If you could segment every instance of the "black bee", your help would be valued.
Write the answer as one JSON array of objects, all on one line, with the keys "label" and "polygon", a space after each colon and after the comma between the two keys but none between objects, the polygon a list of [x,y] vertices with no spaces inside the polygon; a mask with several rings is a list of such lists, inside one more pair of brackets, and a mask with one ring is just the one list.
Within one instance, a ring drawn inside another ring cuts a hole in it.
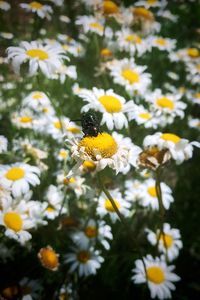
[{"label": "black bee", "polygon": [[85,138],[87,136],[94,136],[96,137],[100,132],[100,124],[99,120],[97,116],[94,112],[88,111],[90,112],[84,113],[83,113],[80,120],[72,120],[75,121],[81,121],[82,130],[84,134]]}]

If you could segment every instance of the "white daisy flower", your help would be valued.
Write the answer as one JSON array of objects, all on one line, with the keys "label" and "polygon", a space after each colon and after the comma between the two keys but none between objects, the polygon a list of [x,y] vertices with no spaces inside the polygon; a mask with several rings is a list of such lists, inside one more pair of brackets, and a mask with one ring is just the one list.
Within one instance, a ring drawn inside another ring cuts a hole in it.
[{"label": "white daisy flower", "polygon": [[200,130],[200,119],[198,118],[190,118],[188,121],[188,123],[189,127],[193,128],[197,128],[195,129]]},{"label": "white daisy flower", "polygon": [[126,180],[125,183],[125,198],[126,200],[131,202],[132,203],[133,203],[139,199],[140,199],[140,186],[142,186],[142,182],[138,180],[134,180],[130,179],[131,180]]},{"label": "white daisy flower", "polygon": [[41,18],[47,18],[49,20],[51,19],[51,15],[53,12],[51,6],[47,5],[45,5],[37,1],[33,1],[29,3],[20,3],[20,6],[26,10],[26,11],[35,13]]},{"label": "white daisy flower", "polygon": [[21,42],[19,47],[10,47],[7,49],[8,55],[8,60],[11,60],[15,72],[19,75],[21,63],[29,62],[29,76],[35,75],[40,68],[42,73],[49,78],[50,78],[62,64],[62,59],[69,59],[63,54],[64,50],[59,46],[53,46],[49,44],[44,45],[40,42],[34,41],[28,42],[25,41]]},{"label": "white daisy flower", "polygon": [[38,175],[39,176],[40,172],[39,168],[30,165],[25,163],[13,163],[15,164],[8,165],[4,165],[0,166],[0,178],[2,186],[6,188],[10,188],[14,197],[17,197],[28,192],[30,188],[30,185],[35,186],[39,184],[40,182]]},{"label": "white daisy flower", "polygon": [[164,133],[158,132],[153,135],[149,135],[144,138],[143,144],[145,148],[150,147],[156,146],[159,149],[167,149],[169,150],[172,157],[176,162],[178,164],[182,163],[183,161],[188,159],[192,157],[193,151],[193,146],[200,148],[200,143],[195,141],[191,142],[190,142],[186,139],[184,139],[172,133]]},{"label": "white daisy flower", "polygon": [[128,121],[125,115],[127,112],[134,109],[134,105],[133,101],[126,102],[125,98],[113,92],[112,88],[108,90],[98,89],[95,87],[90,91],[86,91],[80,92],[79,97],[83,98],[84,102],[85,101],[89,103],[82,107],[82,111],[86,112],[90,110],[90,109],[101,112],[103,114],[101,124],[106,124],[109,130],[113,130],[114,126],[117,129],[121,129],[124,127],[128,128]]},{"label": "white daisy flower", "polygon": [[155,259],[150,255],[148,255],[144,258],[145,268],[142,260],[136,260],[135,263],[136,267],[132,270],[134,274],[132,277],[132,279],[135,284],[146,283],[147,283],[149,290],[150,290],[151,298],[155,298],[157,297],[160,299],[171,298],[171,290],[175,290],[175,285],[172,283],[181,280],[179,279],[181,278],[174,273],[171,272],[173,271],[175,267],[171,265],[172,266],[167,266],[166,261],[165,263],[164,258],[160,258],[156,257]]},{"label": "white daisy flower", "polygon": [[11,116],[11,122],[18,128],[27,128],[32,129],[37,128],[38,122],[40,125],[40,122],[36,116],[34,115],[33,111],[27,108],[25,109],[23,109],[20,111],[13,112]]},{"label": "white daisy flower", "polygon": [[46,208],[44,212],[44,216],[45,216],[49,219],[53,220],[61,213],[63,214],[67,212],[66,207],[63,206],[63,203],[64,195],[59,188],[53,185],[50,185],[46,193],[46,198],[48,202],[48,206]]},{"label": "white daisy flower", "polygon": [[81,25],[83,28],[83,32],[85,33],[92,32],[97,34],[101,36],[104,34],[104,23],[100,20],[96,18],[93,16],[79,16],[76,21],[75,23],[78,25]]},{"label": "white daisy flower", "polygon": [[177,93],[175,94],[163,94],[161,90],[160,89],[156,89],[153,93],[149,93],[145,96],[145,100],[149,103],[150,103],[151,107],[154,112],[155,116],[159,117],[160,123],[163,127],[164,126],[173,122],[175,117],[178,116],[181,118],[185,117],[184,116],[184,110],[185,110],[187,106],[184,102],[180,101],[181,95]]},{"label": "white daisy flower", "polygon": [[7,237],[15,239],[23,245],[29,240],[31,239],[31,235],[27,230],[34,227],[34,223],[28,218],[26,211],[27,207],[26,206],[26,202],[22,200],[23,201],[19,202],[17,206],[13,207],[12,200],[10,199],[7,201],[3,201],[2,204],[2,209],[0,212],[0,224],[5,227],[5,234]]},{"label": "white daisy flower", "polygon": [[[147,179],[139,188],[140,192],[139,199],[141,205],[145,207],[149,207],[154,210],[159,210],[159,204],[156,189],[156,183],[154,179]],[[170,206],[171,203],[174,202],[174,199],[172,195],[172,191],[169,186],[168,187],[165,183],[161,182],[161,188],[163,205],[166,210],[168,210]]]},{"label": "white daisy flower", "polygon": [[102,244],[105,249],[108,250],[110,249],[110,245],[108,241],[108,240],[112,240],[113,236],[111,232],[111,227],[105,223],[106,222],[102,220],[100,221],[96,221],[92,219],[91,219],[86,223],[88,224],[84,224],[83,229],[78,231],[75,231],[71,236],[72,240],[79,246],[82,248],[86,248],[90,245],[94,245],[98,240],[100,244]]},{"label": "white daisy flower", "polygon": [[151,46],[150,43],[147,42],[147,40],[141,37],[134,32],[128,28],[122,28],[121,30],[116,32],[117,42],[116,46],[119,47],[120,50],[124,51],[124,50],[133,54],[137,53],[138,56],[140,56],[144,54],[146,52],[151,50]]},{"label": "white daisy flower", "polygon": [[94,248],[86,249],[88,248],[72,248],[72,252],[65,255],[64,258],[65,258],[65,262],[71,264],[69,271],[70,273],[76,271],[77,271],[80,277],[85,276],[85,277],[94,274],[96,274],[97,270],[101,267],[101,265],[104,261],[103,257],[99,255],[101,254],[98,250],[94,250]]},{"label": "white daisy flower", "polygon": [[157,48],[162,51],[166,51],[170,52],[175,49],[176,45],[176,40],[168,38],[165,38],[161,36],[152,36],[148,38],[148,41],[152,46],[153,47]]},{"label": "white daisy flower", "polygon": [[186,75],[188,76],[186,77],[188,81],[189,81],[193,84],[198,84],[200,81],[200,62],[198,63],[187,63],[186,66],[187,72],[190,73]]},{"label": "white daisy flower", "polygon": [[134,105],[134,109],[129,111],[128,114],[129,121],[134,120],[138,125],[142,125],[146,128],[157,128],[160,120],[159,121],[159,117],[154,116],[154,112],[147,109],[142,105]]},{"label": "white daisy flower", "polygon": [[[110,218],[113,223],[114,223],[119,219],[117,214],[110,201],[106,196],[103,192],[97,200],[97,214],[102,218],[107,215],[109,215]],[[127,217],[129,214],[129,209],[131,205],[130,203],[123,199],[122,195],[117,188],[116,190],[109,191],[120,213],[125,217]]]},{"label": "white daisy flower", "polygon": [[22,104],[25,106],[27,106],[35,110],[38,110],[39,106],[41,108],[47,107],[52,105],[51,104],[50,100],[46,94],[40,91],[33,91],[27,96],[23,99]]},{"label": "white daisy flower", "polygon": [[133,22],[138,25],[139,25],[141,33],[145,35],[149,35],[151,33],[155,32],[159,32],[161,28],[161,24],[155,21],[155,17],[153,13],[149,10],[141,6],[137,7],[133,6],[135,7],[132,7],[133,18]]},{"label": "white daisy flower", "polygon": [[[111,135],[105,132],[101,132],[96,136],[85,136],[80,140],[67,140],[68,143],[71,144],[71,155],[77,162],[74,168],[69,172],[68,177],[74,176],[72,175],[77,172],[81,164],[85,161],[91,161],[95,164],[98,171],[103,169],[108,166],[115,170],[116,173],[125,171],[130,167],[130,163],[133,164],[136,162],[138,155],[139,149],[140,148],[136,146],[132,146],[131,140],[128,138],[124,138],[116,133],[114,133]],[[131,158],[131,162],[129,161]]]},{"label": "white daisy flower", "polygon": [[76,66],[71,65],[69,66],[61,65],[56,71],[56,72],[53,76],[52,74],[52,79],[59,79],[62,84],[65,82],[66,76],[74,80],[78,79],[77,78]]},{"label": "white daisy flower", "polygon": [[200,105],[200,92],[198,92],[194,94],[191,96],[191,100],[193,104],[194,103]]},{"label": "white daisy flower", "polygon": [[191,48],[179,49],[179,50],[175,52],[171,52],[169,55],[169,57],[172,62],[175,61],[182,61],[186,63],[194,63],[199,65],[200,63],[200,50],[198,48],[192,47]]},{"label": "white daisy flower", "polygon": [[8,141],[6,137],[2,135],[0,135],[0,153],[6,152],[7,151]]},{"label": "white daisy flower", "polygon": [[157,8],[163,8],[167,5],[167,1],[165,0],[141,0],[134,3],[135,6],[142,6],[146,8],[147,9],[156,7]]},{"label": "white daisy flower", "polygon": [[48,204],[46,202],[42,202],[34,200],[30,201],[29,199],[28,201],[26,200],[27,211],[26,212],[31,221],[33,222],[34,226],[35,229],[42,225],[46,225],[48,224],[46,220],[44,220],[45,215],[45,211],[47,207]]},{"label": "white daisy flower", "polygon": [[110,74],[113,78],[114,82],[119,84],[125,87],[126,90],[131,94],[135,93],[142,94],[144,93],[151,82],[151,78],[150,80],[151,75],[148,73],[144,73],[147,67],[145,66],[140,66],[136,65],[133,58],[129,59],[125,58],[126,59],[118,60],[114,61],[113,63],[109,65],[110,73]]},{"label": "white daisy flower", "polygon": [[164,222],[163,227],[163,231],[161,234],[159,229],[156,233],[148,229],[146,230],[147,234],[147,238],[150,243],[155,246],[157,242],[159,238],[158,247],[160,252],[166,254],[169,261],[173,260],[178,256],[179,252],[183,245],[181,240],[180,231],[177,229],[171,228],[170,224]]},{"label": "white daisy flower", "polygon": [[4,1],[0,1],[0,9],[5,10],[3,11],[8,11],[11,7],[11,6],[8,2]]},{"label": "white daisy flower", "polygon": [[69,151],[63,148],[61,148],[58,153],[55,154],[56,158],[60,161],[66,161],[69,157]]}]

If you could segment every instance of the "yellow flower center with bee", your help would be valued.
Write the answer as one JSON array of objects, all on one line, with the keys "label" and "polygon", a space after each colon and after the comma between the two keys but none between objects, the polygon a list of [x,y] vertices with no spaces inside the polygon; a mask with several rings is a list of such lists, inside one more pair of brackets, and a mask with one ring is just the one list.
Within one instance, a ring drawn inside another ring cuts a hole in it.
[{"label": "yellow flower center with bee", "polygon": [[160,138],[167,141],[170,141],[176,144],[177,143],[182,139],[178,136],[174,134],[169,133],[165,133],[161,135]]},{"label": "yellow flower center with bee", "polygon": [[152,115],[149,113],[140,113],[139,116],[140,117],[143,119],[148,120],[152,118]]},{"label": "yellow flower center with bee", "polygon": [[86,251],[82,250],[84,251],[80,251],[77,255],[77,258],[79,262],[83,263],[87,263],[90,258],[90,253]]},{"label": "yellow flower center with bee", "polygon": [[28,5],[33,9],[40,9],[44,6],[39,2],[35,1],[32,2]]},{"label": "yellow flower center with bee", "polygon": [[90,22],[90,27],[98,30],[102,32],[103,32],[104,28],[101,24],[96,22],[92,22],[91,24]]},{"label": "yellow flower center with bee", "polygon": [[150,188],[149,186],[147,190],[148,192],[151,197],[157,197],[157,194],[155,186],[150,186]]},{"label": "yellow flower center with bee", "polygon": [[161,234],[160,237],[161,242],[162,241],[164,246],[168,248],[170,248],[173,244],[173,237],[171,235],[167,234]]},{"label": "yellow flower center with bee", "polygon": [[14,168],[10,168],[5,175],[5,177],[9,180],[14,181],[19,180],[23,178],[24,178],[25,174],[25,172],[22,168],[18,167],[12,167]]},{"label": "yellow flower center with bee", "polygon": [[107,112],[112,113],[120,112],[122,109],[122,105],[120,101],[117,97],[106,95],[104,96],[99,97],[99,102],[103,105]]},{"label": "yellow flower center with bee", "polygon": [[103,10],[105,14],[110,15],[108,14],[113,14],[117,13],[119,9],[117,5],[112,1],[104,1],[103,4]]},{"label": "yellow flower center with bee", "polygon": [[40,49],[31,49],[26,51],[26,55],[27,55],[32,58],[36,58],[40,60],[45,60],[49,58],[49,54],[45,51]]},{"label": "yellow flower center with bee", "polygon": [[192,58],[196,58],[200,56],[200,51],[196,48],[188,48],[187,51],[188,56],[190,56]]},{"label": "yellow flower center with bee", "polygon": [[104,132],[105,133],[99,133],[98,136],[94,137],[95,136],[87,136],[82,139],[79,143],[79,148],[83,147],[85,148],[85,152],[94,160],[96,160],[96,155],[99,154],[100,154],[102,158],[109,158],[111,157],[117,152],[118,146],[114,138],[109,134]]},{"label": "yellow flower center with bee", "polygon": [[165,281],[165,274],[161,267],[156,266],[152,266],[147,268],[146,267],[147,279],[155,284],[160,284]]},{"label": "yellow flower center with bee", "polygon": [[142,40],[139,36],[134,34],[131,34],[126,37],[126,41],[131,42],[129,43],[141,44]]},{"label": "yellow flower center with bee", "polygon": [[124,79],[128,80],[130,84],[134,84],[139,82],[140,81],[140,77],[138,73],[135,71],[131,69],[125,69],[123,70],[122,70],[121,74]]},{"label": "yellow flower center with bee", "polygon": [[86,230],[84,231],[86,236],[89,238],[93,238],[97,236],[97,228],[94,226],[88,226],[84,229]]},{"label": "yellow flower center with bee", "polygon": [[157,98],[156,103],[157,105],[163,108],[167,108],[173,110],[174,108],[174,102],[168,98],[166,97],[162,97],[158,99]]},{"label": "yellow flower center with bee", "polygon": [[33,120],[33,118],[29,116],[23,116],[18,120],[22,123],[31,123]]},{"label": "yellow flower center with bee", "polygon": [[[112,213],[116,211],[115,210],[112,205],[111,201],[108,199],[106,199],[104,205],[106,210]],[[121,205],[120,205],[119,201],[118,201],[115,199],[113,199],[115,204],[118,209],[120,209]]]},{"label": "yellow flower center with bee", "polygon": [[167,42],[164,38],[159,38],[155,40],[155,43],[158,45],[162,46],[166,46]]},{"label": "yellow flower center with bee", "polygon": [[58,257],[58,256],[52,248],[48,246],[49,247],[43,248],[41,248],[38,254],[38,256],[43,266],[48,269],[53,270],[57,270],[59,264]]},{"label": "yellow flower center with bee", "polygon": [[4,214],[4,222],[6,226],[10,229],[11,229],[16,232],[18,232],[22,229],[23,225],[23,221],[20,215],[16,212],[8,212]]}]

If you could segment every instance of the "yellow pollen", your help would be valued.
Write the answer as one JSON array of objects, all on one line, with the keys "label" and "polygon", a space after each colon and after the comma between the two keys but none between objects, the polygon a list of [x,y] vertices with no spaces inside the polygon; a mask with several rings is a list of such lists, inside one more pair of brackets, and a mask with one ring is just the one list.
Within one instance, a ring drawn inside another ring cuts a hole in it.
[{"label": "yellow pollen", "polygon": [[129,81],[130,84],[138,83],[140,80],[139,74],[136,72],[130,69],[124,69],[121,74],[125,79]]},{"label": "yellow pollen", "polygon": [[118,6],[112,1],[104,1],[103,4],[103,9],[104,13],[108,15],[110,14],[114,14],[118,12]]},{"label": "yellow pollen", "polygon": [[[106,210],[112,213],[116,211],[115,210],[112,205],[112,204],[108,198],[107,200],[106,198],[105,203],[104,205]],[[116,205],[119,210],[121,206],[119,202],[115,199],[114,198],[115,205]]]},{"label": "yellow pollen", "polygon": [[39,100],[43,97],[41,93],[35,93],[32,97],[33,99],[38,100]]},{"label": "yellow pollen", "polygon": [[42,112],[47,113],[49,112],[49,108],[45,107],[42,109]]},{"label": "yellow pollen", "polygon": [[97,236],[97,228],[94,226],[89,226],[85,228],[85,235],[89,238],[93,238]]},{"label": "yellow pollen", "polygon": [[54,121],[53,124],[56,129],[61,129],[62,125],[60,121]]},{"label": "yellow pollen", "polygon": [[33,120],[33,118],[28,116],[23,116],[20,118],[20,122],[23,123],[31,123]]},{"label": "yellow pollen", "polygon": [[68,131],[74,134],[79,134],[81,132],[80,128],[76,127],[68,127],[67,130]]},{"label": "yellow pollen", "polygon": [[142,40],[138,35],[135,35],[131,34],[133,35],[129,35],[126,37],[126,41],[137,44],[141,44]]},{"label": "yellow pollen", "polygon": [[163,108],[168,108],[172,110],[174,109],[174,102],[168,98],[166,97],[162,97],[158,99],[157,98],[156,103],[157,105]]},{"label": "yellow pollen", "polygon": [[23,225],[23,221],[21,217],[18,213],[14,212],[8,212],[4,214],[4,222],[5,224],[8,228],[14,230],[12,231],[18,232],[22,229]]},{"label": "yellow pollen", "polygon": [[160,236],[160,240],[164,243],[162,244],[168,248],[170,248],[173,244],[173,237],[171,235],[165,234],[161,234]]},{"label": "yellow pollen", "polygon": [[104,28],[101,24],[96,22],[92,22],[91,24],[90,22],[90,27],[93,28],[97,29],[103,32]]},{"label": "yellow pollen", "polygon": [[188,48],[187,51],[188,56],[190,56],[192,58],[196,58],[200,56],[200,53],[198,49],[196,48]]},{"label": "yellow pollen", "polygon": [[71,184],[76,182],[76,179],[73,177],[69,178],[64,178],[63,181],[64,184]]},{"label": "yellow pollen", "polygon": [[5,176],[8,180],[15,181],[19,180],[23,178],[24,178],[25,174],[25,172],[22,168],[18,167],[14,167],[10,169],[9,169],[5,175]]},{"label": "yellow pollen", "polygon": [[148,120],[152,118],[152,115],[149,113],[140,113],[139,116],[140,117],[146,120]]},{"label": "yellow pollen", "polygon": [[149,195],[153,197],[157,197],[156,189],[155,186],[150,186],[150,188],[149,186],[147,190],[149,194]]},{"label": "yellow pollen", "polygon": [[160,138],[167,141],[170,141],[176,144],[177,143],[182,139],[178,136],[174,134],[169,133],[165,133],[161,135]]},{"label": "yellow pollen", "polygon": [[83,166],[83,168],[90,171],[94,171],[96,168],[96,166],[94,162],[90,161],[84,161]]},{"label": "yellow pollen", "polygon": [[59,157],[60,156],[65,159],[65,157],[66,159],[68,155],[67,151],[63,150],[62,149],[59,153]]},{"label": "yellow pollen", "polygon": [[48,269],[52,270],[56,270],[59,264],[58,257],[54,250],[50,247],[45,247],[47,248],[41,248],[39,252],[38,256],[43,266],[47,268]]},{"label": "yellow pollen", "polygon": [[55,211],[55,208],[51,206],[48,206],[46,209],[47,212],[51,212],[50,213]]},{"label": "yellow pollen", "polygon": [[106,95],[104,96],[99,97],[99,102],[103,105],[107,112],[112,113],[120,112],[122,109],[122,105],[119,99],[113,96]]},{"label": "yellow pollen", "polygon": [[77,258],[79,262],[83,263],[87,263],[87,262],[90,258],[90,254],[86,251],[82,250],[84,251],[80,251],[77,255]]},{"label": "yellow pollen", "polygon": [[31,50],[27,50],[26,53],[29,57],[34,58],[36,58],[40,60],[45,60],[49,58],[49,57],[48,53],[43,50],[39,49],[29,49]]},{"label": "yellow pollen", "polygon": [[155,40],[155,43],[161,46],[166,46],[167,43],[165,39],[161,38],[159,38]]},{"label": "yellow pollen", "polygon": [[102,48],[104,49],[101,49],[100,55],[103,57],[108,57],[112,56],[112,51],[111,50],[107,48]]},{"label": "yellow pollen", "polygon": [[146,270],[147,275],[147,279],[152,282],[156,284],[160,284],[165,281],[165,275],[163,271],[160,267],[156,266],[151,266],[153,267],[148,267]]},{"label": "yellow pollen", "polygon": [[40,9],[44,6],[42,4],[36,1],[34,1],[29,4],[31,8],[36,9]]},{"label": "yellow pollen", "polygon": [[117,151],[118,147],[116,142],[113,137],[109,134],[104,132],[105,133],[99,133],[97,137],[90,136],[88,137],[84,137],[79,143],[79,148],[84,147],[87,154],[92,157],[93,160],[96,160],[96,157],[97,153],[101,155],[104,158],[109,158],[113,156]]},{"label": "yellow pollen", "polygon": [[148,10],[142,7],[138,7],[133,9],[133,14],[137,17],[144,19],[150,20],[150,21],[154,20],[154,16],[153,16],[152,12],[151,12]]}]

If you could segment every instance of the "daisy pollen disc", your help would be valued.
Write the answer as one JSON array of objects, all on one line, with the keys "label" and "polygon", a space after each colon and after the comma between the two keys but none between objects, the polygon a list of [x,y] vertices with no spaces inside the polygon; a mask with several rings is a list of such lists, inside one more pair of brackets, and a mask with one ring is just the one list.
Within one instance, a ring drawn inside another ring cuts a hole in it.
[{"label": "daisy pollen disc", "polygon": [[138,73],[131,69],[125,69],[123,70],[122,71],[122,76],[132,84],[137,83],[139,82],[140,78]]},{"label": "daisy pollen disc", "polygon": [[9,169],[6,174],[7,175],[5,175],[8,180],[10,180],[15,181],[20,179],[24,177],[25,173],[25,172],[22,168],[18,167],[14,167],[10,169]]},{"label": "daisy pollen disc", "polygon": [[13,230],[13,231],[17,232],[21,230],[23,226],[23,222],[21,217],[18,213],[14,212],[7,212],[6,214],[5,212],[4,218],[4,222],[8,228]]},{"label": "daisy pollen disc", "polygon": [[161,135],[161,137],[163,140],[170,141],[176,144],[177,143],[182,139],[178,136],[174,134],[169,133],[165,133]]},{"label": "daisy pollen disc", "polygon": [[121,111],[122,109],[122,105],[121,103],[116,97],[108,95],[103,96],[99,97],[99,102],[103,105],[107,112],[112,113],[116,113]]},{"label": "daisy pollen disc", "polygon": [[163,271],[160,267],[156,266],[150,266],[152,267],[148,267],[146,271],[147,275],[147,279],[152,282],[156,284],[160,284],[165,281],[165,275]]}]

